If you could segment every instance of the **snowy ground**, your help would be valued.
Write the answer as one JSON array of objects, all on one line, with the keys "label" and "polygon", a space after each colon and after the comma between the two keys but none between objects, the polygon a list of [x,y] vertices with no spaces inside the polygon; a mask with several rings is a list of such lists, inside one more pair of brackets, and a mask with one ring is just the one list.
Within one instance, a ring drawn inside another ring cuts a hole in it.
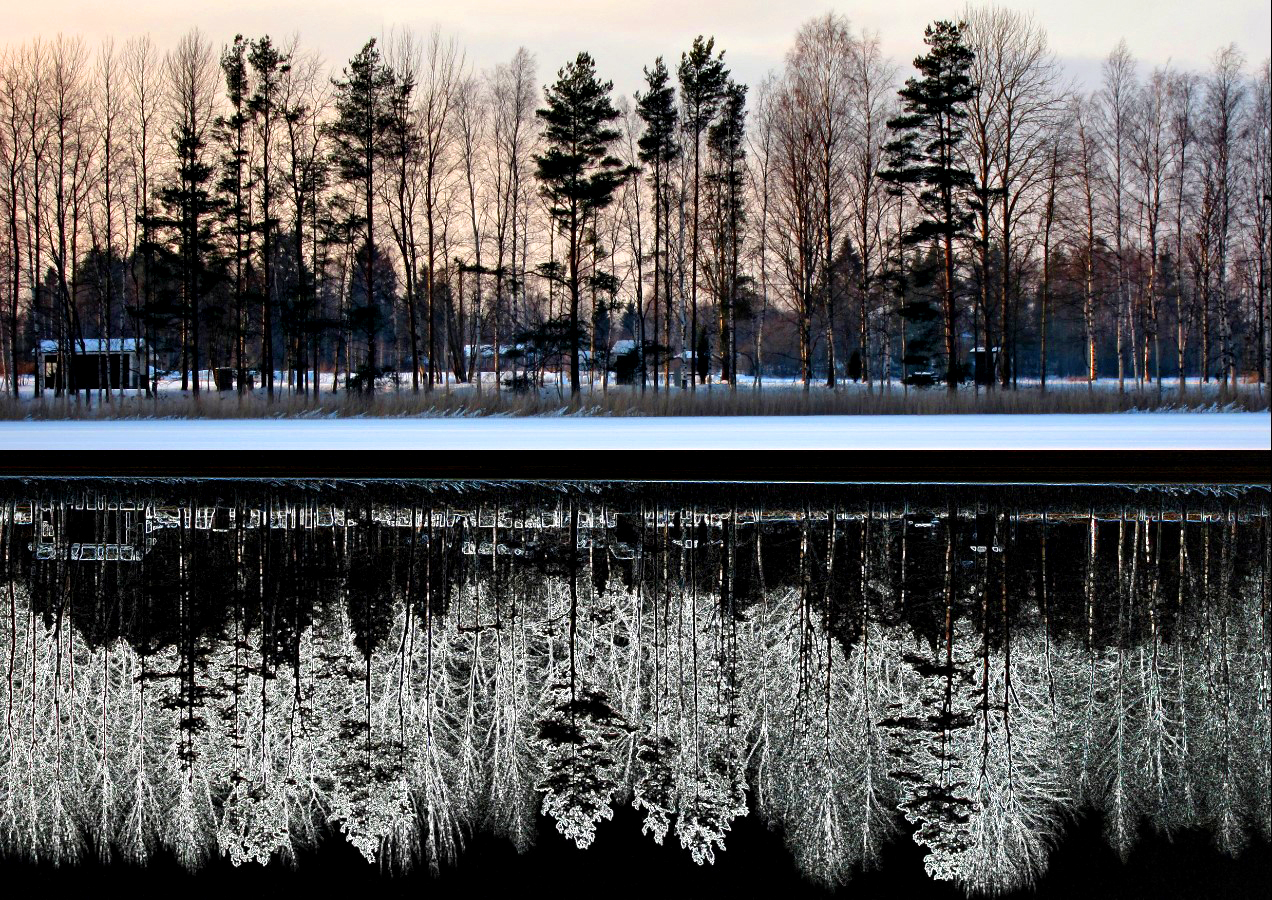
[{"label": "snowy ground", "polygon": [[1238,449],[1269,450],[1272,414],[1261,413],[1144,413],[1017,415],[644,417],[547,417],[244,419],[197,420],[174,419],[47,421],[0,421],[0,450],[66,450],[132,449],[145,450],[226,449],[255,450],[288,449],[511,449],[515,450],[622,449]]}]

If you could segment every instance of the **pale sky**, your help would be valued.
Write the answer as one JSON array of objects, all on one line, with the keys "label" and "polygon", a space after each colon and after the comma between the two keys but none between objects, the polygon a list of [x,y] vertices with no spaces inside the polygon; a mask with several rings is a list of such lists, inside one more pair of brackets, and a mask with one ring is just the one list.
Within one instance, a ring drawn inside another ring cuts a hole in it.
[{"label": "pale sky", "polygon": [[[316,48],[336,71],[369,37],[401,24],[426,32],[435,24],[458,38],[474,68],[483,69],[510,58],[521,44],[537,55],[541,82],[581,49],[591,51],[603,76],[614,80],[617,92],[628,94],[641,86],[641,68],[661,53],[671,64],[698,33],[715,36],[737,78],[755,84],[768,70],[778,68],[800,23],[832,9],[847,15],[855,27],[879,31],[885,49],[909,75],[909,62],[922,48],[922,28],[933,19],[957,17],[963,0],[875,0],[852,3],[817,0],[451,0],[9,0],[0,0],[0,43],[22,41],[38,35],[81,34],[92,46],[108,35],[119,41],[148,31],[163,50],[192,25],[201,28],[218,48],[240,32],[251,38],[266,33],[280,40],[298,31],[305,46]],[[1001,5],[1034,13],[1048,33],[1053,48],[1071,75],[1088,84],[1098,79],[1100,61],[1122,36],[1145,68],[1171,61],[1177,66],[1205,69],[1215,49],[1234,41],[1246,55],[1251,69],[1270,55],[1272,12],[1268,0],[1009,0]]]}]

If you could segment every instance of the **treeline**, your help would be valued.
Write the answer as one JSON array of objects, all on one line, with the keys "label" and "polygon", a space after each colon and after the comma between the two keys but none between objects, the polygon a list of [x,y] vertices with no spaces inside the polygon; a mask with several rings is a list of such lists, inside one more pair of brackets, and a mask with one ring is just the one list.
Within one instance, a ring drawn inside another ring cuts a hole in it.
[{"label": "treeline", "polygon": [[1039,24],[1007,9],[967,7],[959,21],[934,23],[906,81],[878,40],[831,13],[802,25],[781,69],[752,87],[737,81],[713,39],[699,37],[678,57],[653,59],[633,100],[618,97],[582,52],[542,88],[534,55],[524,49],[491,70],[477,73],[453,38],[398,29],[367,44],[337,72],[297,40],[237,37],[219,50],[196,29],[165,52],[146,37],[96,48],[64,35],[5,48],[0,59],[0,274],[5,382],[14,395],[39,340],[56,340],[74,393],[75,359],[90,339],[143,338],[147,366],[180,376],[182,389],[207,390],[211,368],[231,372],[240,392],[373,390],[380,378],[417,391],[460,381],[528,388],[554,371],[574,389],[617,381],[653,390],[789,376],[834,387],[839,380],[1016,384],[1018,377],[1117,377],[1120,385],[1268,377],[1272,174],[1269,63],[1252,72],[1235,46],[1220,49],[1204,74],[1162,67],[1142,76],[1124,41],[1105,60],[1101,83],[1087,93],[1068,84]]}]

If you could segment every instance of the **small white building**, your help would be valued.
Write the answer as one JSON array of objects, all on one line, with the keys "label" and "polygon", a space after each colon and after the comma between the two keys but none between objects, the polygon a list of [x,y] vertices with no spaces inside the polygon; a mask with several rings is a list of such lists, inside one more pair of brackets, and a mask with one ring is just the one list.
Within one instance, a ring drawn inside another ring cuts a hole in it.
[{"label": "small white building", "polygon": [[135,338],[118,338],[107,341],[103,339],[76,340],[64,347],[58,340],[41,340],[36,351],[36,378],[39,390],[89,389],[144,389],[145,342]]}]

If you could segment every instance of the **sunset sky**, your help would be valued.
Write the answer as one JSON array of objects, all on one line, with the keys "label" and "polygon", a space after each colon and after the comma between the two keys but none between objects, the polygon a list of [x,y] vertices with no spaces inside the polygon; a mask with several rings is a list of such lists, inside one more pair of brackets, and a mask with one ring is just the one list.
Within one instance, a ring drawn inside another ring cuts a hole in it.
[{"label": "sunset sky", "polygon": [[[251,36],[268,33],[278,38],[299,32],[304,44],[317,48],[332,65],[345,61],[367,39],[397,24],[425,30],[436,24],[459,38],[475,68],[485,68],[510,57],[520,44],[535,52],[543,80],[578,50],[588,49],[621,93],[638,88],[641,68],[659,54],[676,58],[697,33],[714,34],[738,77],[753,83],[779,64],[800,22],[832,9],[846,14],[856,27],[879,31],[886,51],[902,64],[920,52],[923,27],[934,18],[954,17],[962,7],[960,0],[881,0],[853,3],[828,3],[823,0],[533,0],[201,0],[0,0],[5,10],[0,41],[13,42],[60,31],[84,36],[92,45],[108,35],[120,40],[149,31],[163,48],[191,26],[198,26],[219,46],[238,32]],[[1172,60],[1178,65],[1205,69],[1216,47],[1235,41],[1253,66],[1269,55],[1272,18],[1267,0],[1220,0],[1199,4],[1191,0],[1015,0],[1004,5],[1035,14],[1048,31],[1054,49],[1072,76],[1089,83],[1098,77],[1099,63],[1121,36],[1126,38],[1136,58],[1148,67]]]}]

